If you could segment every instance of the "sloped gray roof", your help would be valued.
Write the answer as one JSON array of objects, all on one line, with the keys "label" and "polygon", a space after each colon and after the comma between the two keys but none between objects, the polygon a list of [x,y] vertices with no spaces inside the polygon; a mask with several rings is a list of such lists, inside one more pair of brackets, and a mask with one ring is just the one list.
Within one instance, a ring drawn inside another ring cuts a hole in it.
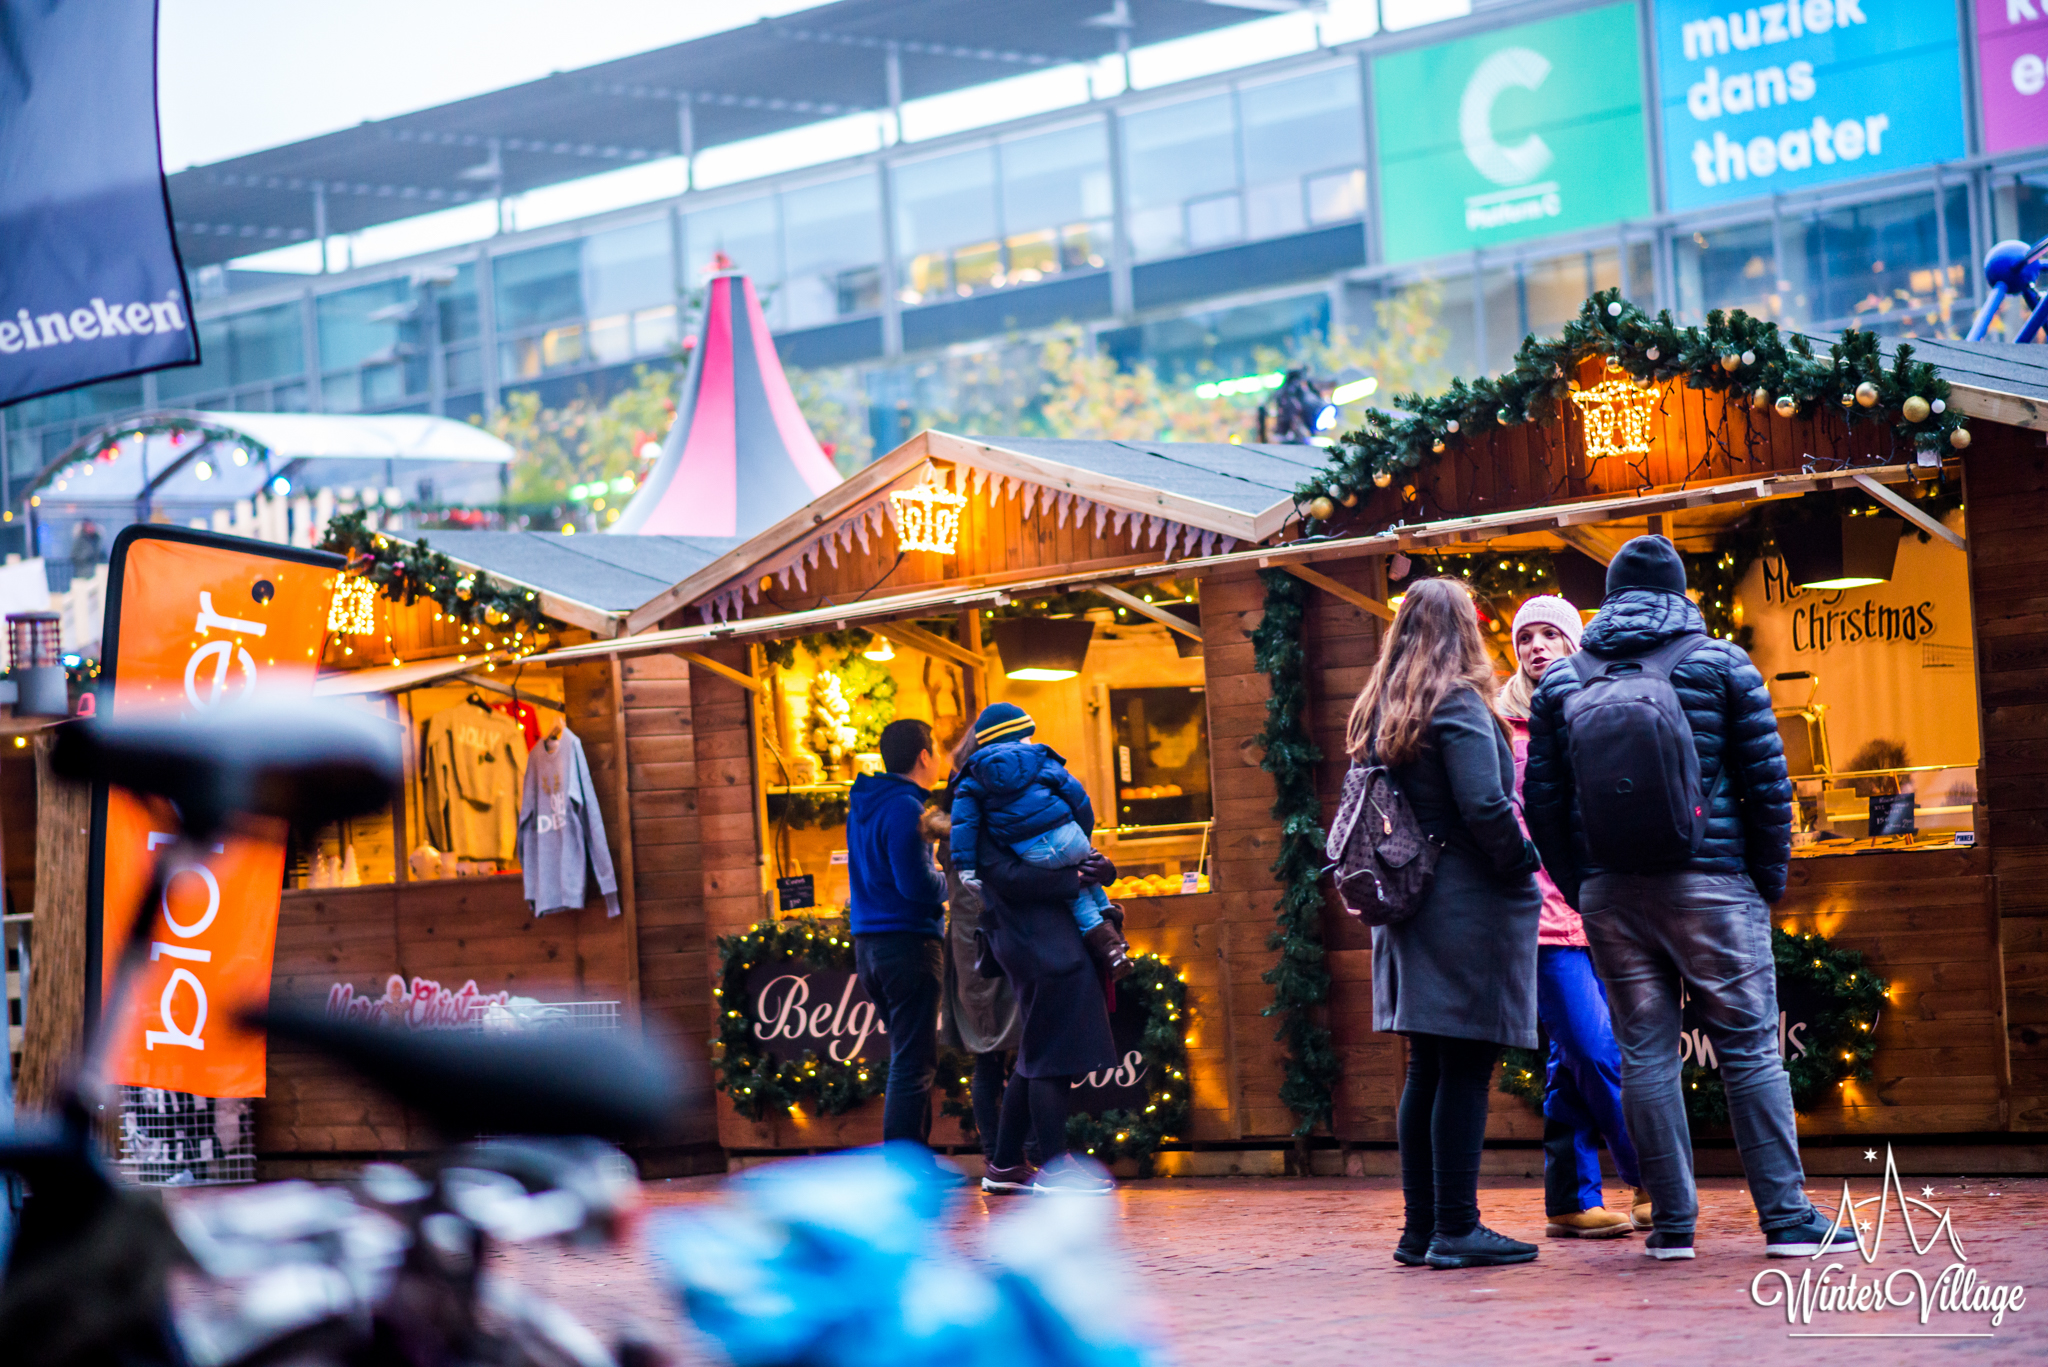
[{"label": "sloped gray roof", "polygon": [[419,537],[428,547],[464,564],[610,613],[630,611],[739,544],[738,538],[583,535],[527,531],[428,531]]},{"label": "sloped gray roof", "polygon": [[1313,445],[1251,444],[1164,441],[1154,442],[1014,437],[969,438],[1000,448],[1190,498],[1254,516],[1291,497],[1296,486],[1327,464],[1328,451]]},{"label": "sloped gray roof", "polygon": [[[1917,359],[1936,365],[1951,384],[2000,393],[2040,404],[2048,404],[2048,346],[1997,341],[1970,342],[1935,339],[1906,339]],[[1880,344],[1881,353],[1888,363],[1895,355],[1899,342],[1887,341]]]}]

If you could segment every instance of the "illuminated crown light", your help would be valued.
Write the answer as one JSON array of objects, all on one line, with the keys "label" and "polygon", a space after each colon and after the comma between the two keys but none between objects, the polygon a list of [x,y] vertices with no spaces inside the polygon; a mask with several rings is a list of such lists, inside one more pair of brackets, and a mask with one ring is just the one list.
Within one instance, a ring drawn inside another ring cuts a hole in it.
[{"label": "illuminated crown light", "polygon": [[953,555],[956,548],[965,496],[944,489],[933,483],[923,483],[911,489],[892,491],[888,496],[897,520],[900,546],[904,551],[917,550]]},{"label": "illuminated crown light", "polygon": [[327,630],[332,633],[360,636],[372,635],[375,631],[374,606],[377,586],[365,576],[343,575],[337,579],[327,621]]},{"label": "illuminated crown light", "polygon": [[1569,397],[1581,410],[1586,453],[1590,463],[1612,456],[1651,454],[1652,413],[1657,399],[1653,392],[1623,379],[1609,379],[1585,389],[1575,389]]}]

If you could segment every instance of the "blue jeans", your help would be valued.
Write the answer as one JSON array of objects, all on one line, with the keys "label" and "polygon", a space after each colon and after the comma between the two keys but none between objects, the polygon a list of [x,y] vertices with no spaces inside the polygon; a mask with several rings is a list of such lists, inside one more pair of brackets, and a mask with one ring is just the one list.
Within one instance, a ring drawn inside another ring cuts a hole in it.
[{"label": "blue jeans", "polygon": [[929,1099],[937,1064],[936,1024],[943,983],[943,939],[913,931],[854,935],[856,976],[883,1021],[891,1051],[883,1111],[883,1141],[906,1139],[927,1143],[931,1124]]},{"label": "blue jeans", "polygon": [[1594,971],[1590,950],[1569,946],[1539,946],[1537,1003],[1539,1018],[1548,1039],[1548,1063],[1544,1104],[1546,1214],[1556,1217],[1604,1205],[1598,1150],[1603,1136],[1623,1182],[1641,1186],[1637,1154],[1624,1123],[1621,1081],[1622,1057],[1614,1035],[1603,987]]},{"label": "blue jeans", "polygon": [[[1058,869],[1078,866],[1093,849],[1088,834],[1072,821],[1052,830],[1013,844],[1013,852],[1025,863],[1039,868]],[[1070,905],[1079,929],[1084,935],[1102,922],[1104,912],[1110,904],[1106,893],[1099,887],[1087,887]]]},{"label": "blue jeans", "polygon": [[1648,875],[1598,874],[1584,881],[1579,908],[1600,976],[1606,986],[1622,1057],[1623,1107],[1659,1232],[1692,1233],[1698,1215],[1689,1128],[1683,1100],[1680,1053],[1681,987],[1690,991],[1718,1060],[1734,1133],[1761,1227],[1767,1232],[1802,1224],[1815,1214],[1805,1195],[1792,1098],[1778,1043],[1779,1022],[1769,911],[1747,876],[1680,872]]}]

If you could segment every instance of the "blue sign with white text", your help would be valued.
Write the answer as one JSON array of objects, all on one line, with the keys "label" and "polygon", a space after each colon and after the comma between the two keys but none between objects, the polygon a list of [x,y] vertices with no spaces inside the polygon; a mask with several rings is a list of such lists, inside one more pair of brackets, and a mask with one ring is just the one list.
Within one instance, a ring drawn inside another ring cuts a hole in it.
[{"label": "blue sign with white text", "polygon": [[197,361],[198,349],[186,287],[172,236],[156,132],[156,0],[0,0],[0,405],[124,374]]},{"label": "blue sign with white text", "polygon": [[1966,153],[1957,12],[1953,0],[1793,0],[1732,10],[1724,0],[1657,0],[1655,8],[1667,198],[1672,210],[1701,207],[1891,172],[1962,156]]}]

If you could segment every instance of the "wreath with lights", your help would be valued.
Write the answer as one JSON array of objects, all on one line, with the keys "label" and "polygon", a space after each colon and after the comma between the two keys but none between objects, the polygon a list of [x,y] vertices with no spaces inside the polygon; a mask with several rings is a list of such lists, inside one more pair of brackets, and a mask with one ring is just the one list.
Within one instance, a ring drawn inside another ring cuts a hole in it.
[{"label": "wreath with lights", "polygon": [[[1146,1060],[1147,1103],[1142,1110],[1113,1109],[1098,1115],[1072,1114],[1067,1121],[1068,1144],[1107,1165],[1123,1158],[1135,1159],[1146,1168],[1164,1143],[1177,1141],[1190,1113],[1187,1034],[1190,1015],[1185,978],[1162,956],[1144,951],[1128,955],[1134,972],[1116,986],[1119,994],[1132,994],[1146,1003],[1147,1015],[1139,1046]],[[940,1114],[957,1118],[966,1134],[976,1133],[970,1099],[972,1056],[948,1050],[939,1062],[939,1083],[944,1095]],[[994,1137],[980,1136],[986,1148]]]},{"label": "wreath with lights", "polygon": [[347,557],[346,574],[371,582],[382,596],[409,606],[423,598],[432,601],[448,615],[469,626],[541,628],[543,620],[535,591],[500,584],[482,570],[470,570],[431,550],[425,537],[409,543],[369,528],[366,510],[337,514],[327,526],[319,548]]},{"label": "wreath with lights", "polygon": [[1360,425],[1334,441],[1326,469],[1295,491],[1311,535],[1324,531],[1340,507],[1355,507],[1366,486],[1387,487],[1399,476],[1444,455],[1450,444],[1493,429],[1558,419],[1577,388],[1576,369],[1583,357],[1604,356],[1611,373],[1647,386],[1672,381],[1740,399],[1752,412],[1790,418],[1838,407],[1852,427],[1881,423],[1909,450],[1966,449],[1971,439],[1961,413],[1949,407],[1950,387],[1932,364],[1914,360],[1911,346],[1899,344],[1890,370],[1884,367],[1876,333],[1847,328],[1822,357],[1805,335],[1782,335],[1775,324],[1738,311],[1710,311],[1704,327],[1680,327],[1665,310],[1652,317],[1611,289],[1594,294],[1556,338],[1525,337],[1511,372],[1470,382],[1455,379],[1441,395],[1401,394],[1394,399],[1398,412],[1369,409]]},{"label": "wreath with lights", "polygon": [[843,1064],[807,1051],[801,1059],[778,1061],[764,1050],[745,1011],[732,1005],[745,999],[749,973],[760,962],[786,961],[816,970],[854,972],[853,938],[843,927],[813,917],[794,917],[754,925],[747,933],[717,939],[722,968],[720,984],[713,991],[720,1022],[713,1065],[718,1087],[727,1093],[739,1114],[758,1122],[798,1107],[822,1117],[844,1113],[884,1091],[887,1070],[856,1059]]},{"label": "wreath with lights", "polygon": [[[1822,935],[1773,929],[1772,946],[1778,983],[1802,986],[1818,1005],[1801,1042],[1806,1051],[1786,1060],[1795,1110],[1808,1113],[1850,1081],[1871,1079],[1877,1022],[1888,999],[1889,983],[1868,969],[1862,952],[1835,947]],[[1688,1061],[1683,1068],[1682,1087],[1689,1120],[1695,1124],[1724,1125],[1730,1120],[1726,1096],[1719,1072]],[[1498,1088],[1523,1099],[1541,1113],[1546,1071],[1544,1056],[1535,1050],[1507,1049]]]}]

